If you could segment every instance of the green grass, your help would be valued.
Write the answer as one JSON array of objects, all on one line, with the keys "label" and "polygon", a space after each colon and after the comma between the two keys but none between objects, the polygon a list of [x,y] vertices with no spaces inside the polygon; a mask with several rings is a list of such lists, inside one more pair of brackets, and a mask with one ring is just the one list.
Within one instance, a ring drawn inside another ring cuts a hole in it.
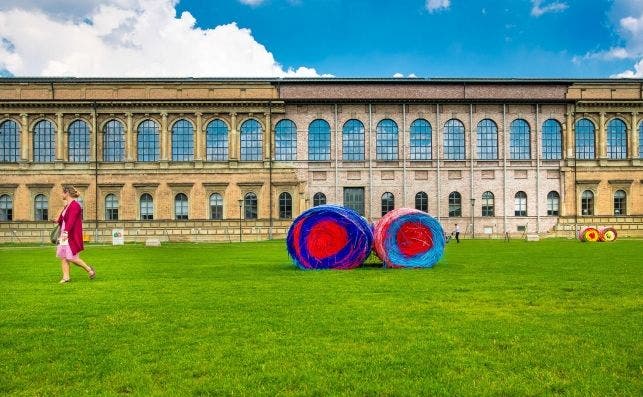
[{"label": "green grass", "polygon": [[54,256],[54,247],[0,247],[0,395],[295,395],[507,395],[640,396],[643,392],[642,241],[620,240],[613,243],[583,243],[565,240],[549,240],[536,243],[475,240],[449,244],[441,261],[433,270],[384,270],[371,265],[352,271],[299,271],[289,262],[283,241],[209,245],[175,244],[153,249],[131,244],[123,247],[89,246],[82,256],[97,268],[98,278],[90,282],[83,271],[74,267],[71,284],[59,285],[59,265]]}]

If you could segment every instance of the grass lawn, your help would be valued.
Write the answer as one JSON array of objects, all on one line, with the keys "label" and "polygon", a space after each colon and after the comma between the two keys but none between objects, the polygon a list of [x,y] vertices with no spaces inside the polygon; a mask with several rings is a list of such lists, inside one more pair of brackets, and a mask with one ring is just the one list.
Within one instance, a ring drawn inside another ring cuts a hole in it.
[{"label": "grass lawn", "polygon": [[442,260],[432,270],[383,270],[372,265],[352,271],[300,271],[288,260],[284,241],[223,244],[173,244],[151,249],[137,244],[122,247],[88,246],[82,257],[97,268],[97,279],[90,282],[81,268],[72,269],[72,283],[59,285],[59,265],[54,256],[54,247],[0,246],[0,395],[283,395],[508,395],[642,396],[643,392],[643,241],[619,240],[613,243],[581,243],[569,240],[524,241],[466,240],[458,245],[451,241]]}]

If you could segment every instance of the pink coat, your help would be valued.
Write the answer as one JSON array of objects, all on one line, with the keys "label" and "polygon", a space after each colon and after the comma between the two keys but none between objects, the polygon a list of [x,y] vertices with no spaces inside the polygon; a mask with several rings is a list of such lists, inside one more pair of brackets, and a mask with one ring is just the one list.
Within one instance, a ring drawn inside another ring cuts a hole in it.
[{"label": "pink coat", "polygon": [[83,239],[82,216],[82,209],[80,205],[76,200],[72,200],[70,204],[68,204],[66,212],[64,210],[64,217],[61,213],[57,221],[61,227],[64,219],[65,225],[64,231],[67,231],[70,250],[74,256],[84,249]]}]

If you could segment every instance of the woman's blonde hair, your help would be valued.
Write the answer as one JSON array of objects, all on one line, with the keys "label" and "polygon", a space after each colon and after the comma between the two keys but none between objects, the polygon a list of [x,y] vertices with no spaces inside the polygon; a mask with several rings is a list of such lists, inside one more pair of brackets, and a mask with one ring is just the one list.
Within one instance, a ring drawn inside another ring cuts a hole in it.
[{"label": "woman's blonde hair", "polygon": [[68,193],[71,197],[76,198],[78,198],[80,194],[79,193],[75,188],[74,186],[68,185],[63,187],[63,192],[64,192]]}]

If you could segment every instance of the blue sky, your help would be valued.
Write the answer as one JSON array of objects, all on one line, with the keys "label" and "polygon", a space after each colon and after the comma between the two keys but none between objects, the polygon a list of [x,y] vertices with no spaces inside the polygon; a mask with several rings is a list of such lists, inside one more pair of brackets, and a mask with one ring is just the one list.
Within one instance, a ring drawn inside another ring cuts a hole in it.
[{"label": "blue sky", "polygon": [[[643,0],[498,0],[492,1],[464,0],[215,0],[86,0],[80,3],[72,0],[4,0],[0,8],[0,70],[6,75],[229,77],[315,76],[328,75],[339,77],[474,77],[535,78],[643,77]],[[44,26],[49,35],[37,35],[26,27],[36,25]]]}]

